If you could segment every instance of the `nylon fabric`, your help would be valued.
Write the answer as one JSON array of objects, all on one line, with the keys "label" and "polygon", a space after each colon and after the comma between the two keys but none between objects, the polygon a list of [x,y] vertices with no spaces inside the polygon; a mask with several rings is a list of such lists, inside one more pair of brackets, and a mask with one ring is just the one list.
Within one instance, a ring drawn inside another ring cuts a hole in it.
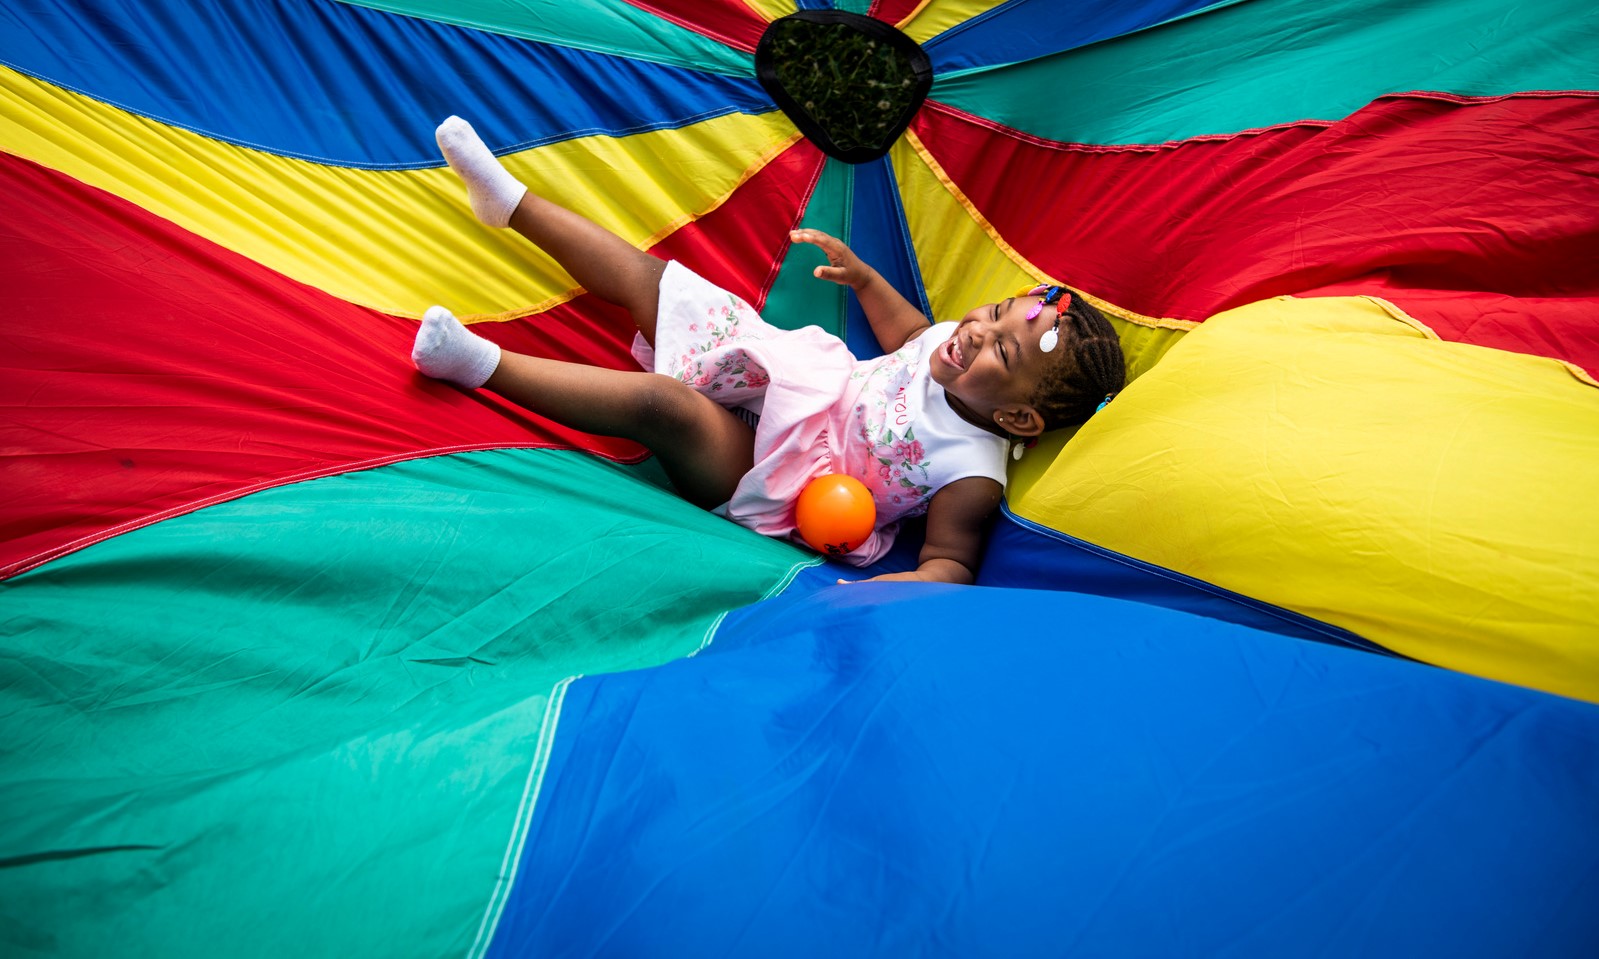
[{"label": "nylon fabric", "polygon": [[[0,502],[0,576],[110,535],[267,486],[447,449],[503,445],[580,447],[609,457],[638,459],[644,452],[631,442],[589,436],[540,420],[488,394],[470,395],[416,374],[409,358],[415,323],[349,305],[200,240],[118,198],[0,153],[0,247],[10,268],[5,354],[0,359],[0,477],[8,494]],[[633,366],[618,338],[601,321],[627,318],[560,316],[538,330],[504,327],[494,332],[508,346],[536,354],[613,366]]]},{"label": "nylon fabric", "polygon": [[[758,307],[763,306],[780,273],[784,251],[790,246],[789,232],[798,225],[808,209],[807,198],[814,198],[817,172],[825,169],[826,157],[815,145],[800,139],[775,157],[730,195],[728,201],[650,248],[660,258],[681,260],[704,277]],[[800,326],[812,321],[800,314],[784,320]]]},{"label": "nylon fabric", "polygon": [[[769,23],[789,14],[796,12],[796,8],[803,8],[805,3],[797,3],[792,0],[742,0],[745,6],[762,20]],[[830,6],[833,4],[822,2],[821,6]]]},{"label": "nylon fabric", "polygon": [[[694,653],[725,609],[758,600],[815,558],[716,518],[624,470],[576,453],[495,451],[417,461],[275,489],[122,536],[0,585],[0,704],[8,747],[0,800],[11,812],[0,826],[9,867],[0,871],[8,943],[71,955],[276,956],[299,954],[464,955],[499,875],[546,717],[548,693],[563,677],[650,666]],[[249,909],[234,908],[218,894],[248,889]]]},{"label": "nylon fabric", "polygon": [[1005,5],[1008,0],[925,0],[912,4],[909,11],[887,9],[894,4],[878,4],[883,10],[874,14],[893,24],[918,44],[925,44],[963,22]]},{"label": "nylon fabric", "polygon": [[[894,163],[891,155],[855,167],[856,188],[851,197],[851,248],[866,262],[872,264],[901,295],[935,322],[944,318],[932,312],[921,280],[923,273],[906,227],[906,214],[891,186],[894,181]],[[883,351],[857,298],[852,295],[848,299],[845,316],[846,342],[857,357],[879,356]]]},{"label": "nylon fabric", "polygon": [[[578,448],[633,461],[645,454],[634,443],[567,430],[487,393],[465,393],[415,374],[409,358],[414,323],[341,302],[210,245],[131,205],[16,158],[0,155],[10,231],[0,240],[18,271],[9,318],[14,348],[0,391],[10,452],[0,462],[12,494],[0,509],[0,576],[125,529],[270,485],[448,449],[514,446]],[[802,204],[797,173],[822,164],[820,151],[801,143],[770,163],[726,206],[671,234],[653,249],[661,257],[684,260],[741,296],[757,301]],[[540,315],[537,323],[485,323],[477,330],[504,347],[539,356],[636,371],[628,346],[635,326],[623,309],[583,296]],[[68,278],[76,298],[64,313],[59,291]],[[105,316],[117,317],[117,336],[102,335]],[[785,205],[792,211],[789,223],[769,215]],[[748,216],[745,204],[756,204],[767,216]]]},{"label": "nylon fabric", "polygon": [[754,78],[753,62],[747,55],[685,27],[663,19],[626,0],[586,0],[578,5],[565,0],[339,0],[339,2],[445,23],[642,61],[745,78]]},{"label": "nylon fabric", "polygon": [[903,205],[910,242],[916,250],[938,250],[947,261],[960,263],[963,268],[926,277],[926,296],[934,317],[957,320],[974,306],[1006,297],[1037,282],[1037,274],[996,241],[947,188],[926,162],[911,133],[896,144],[889,156]]},{"label": "nylon fabric", "polygon": [[[1164,607],[1281,635],[1379,653],[1390,652],[1343,629],[1111,551],[1022,518],[1003,505],[991,532],[977,585],[1022,589],[1062,590]],[[1016,494],[1015,470],[1006,490],[1018,499],[1025,499],[1025,494]]]},{"label": "nylon fabric", "polygon": [[642,9],[650,11],[667,21],[688,27],[694,31],[740,51],[752,54],[766,26],[767,19],[762,13],[742,0],[629,0]]},{"label": "nylon fabric", "polygon": [[[262,0],[221,9],[196,0],[150,5],[21,0],[0,10],[3,59],[17,70],[149,118],[241,146],[324,163],[383,170],[440,166],[432,135],[435,124],[452,113],[474,118],[484,140],[495,150],[515,150],[592,135],[620,136],[687,125],[726,113],[768,113],[776,106],[752,78],[734,78],[484,33],[323,0]],[[205,98],[174,94],[205,87]]]},{"label": "nylon fabric", "polygon": [[[0,13],[0,60],[49,70],[61,85],[0,66],[0,242],[10,295],[0,330],[0,740],[0,952],[39,956],[631,954],[990,954],[1599,955],[1596,715],[1596,680],[1596,515],[1584,484],[1599,456],[1599,381],[1570,363],[1599,353],[1595,238],[1599,13],[1563,0],[1500,9],[1482,0],[1253,0],[1196,10],[1184,1],[810,0],[926,31],[942,84],[887,159],[854,169],[825,159],[757,89],[749,47],[780,7],[772,0],[246,0],[242,3],[22,0]],[[562,431],[489,395],[424,380],[408,360],[414,316],[440,302],[510,349],[631,370],[632,324],[516,236],[478,225],[431,142],[443,114],[466,115],[534,188],[790,323],[830,322],[862,357],[878,351],[858,309],[786,236],[796,224],[829,225],[938,319],[1055,279],[1110,313],[1137,379],[1082,429],[1056,431],[1014,464],[977,590],[832,585],[917,565],[921,523],[858,575],[690,508],[639,448]]]},{"label": "nylon fabric", "polygon": [[[1406,96],[1381,100],[1336,123],[1279,129],[1256,136],[1181,144],[1151,152],[1095,150],[1041,142],[941,108],[923,110],[913,127],[914,138],[995,240],[1009,244],[1037,270],[1129,309],[1123,314],[1197,321],[1237,306],[1283,294],[1383,292],[1448,339],[1547,355],[1599,369],[1599,274],[1590,267],[1599,252],[1589,220],[1573,211],[1599,206],[1599,156],[1587,148],[1599,119],[1599,96],[1525,96],[1476,103]],[[1051,200],[1048,208],[1013,201],[1018,179]]]},{"label": "nylon fabric", "polygon": [[[853,12],[861,12],[895,26],[903,31],[905,19],[927,5],[931,0],[870,0],[868,10],[857,10]],[[859,6],[869,0],[851,0],[852,5]]]},{"label": "nylon fabric", "polygon": [[[986,223],[977,209],[939,167],[916,133],[909,130],[891,153],[899,196],[903,199],[907,235],[914,250],[938,249],[941,261],[961,263],[962,270],[940,271],[928,277],[931,283],[925,291],[934,318],[959,319],[976,306],[1014,296],[1040,282],[1068,284],[1081,291],[1087,278],[1076,274],[1056,278],[1025,260]],[[1116,328],[1133,377],[1151,367],[1180,334],[1195,325],[1184,321],[1154,320],[1123,309],[1087,292],[1078,292],[1107,314]],[[1057,431],[1040,440],[1056,449],[1068,438]]]},{"label": "nylon fabric", "polygon": [[[1010,0],[954,24],[940,34],[928,38],[924,45],[937,73],[944,74],[1025,61],[1085,47],[1090,44],[1142,30],[1161,23],[1218,6],[1213,0],[1165,0],[1097,5],[1060,3],[1053,0]],[[1226,4],[1243,0],[1224,0]]]},{"label": "nylon fabric", "polygon": [[[806,325],[817,325],[836,336],[844,337],[843,323],[838,319],[844,315],[847,292],[844,287],[815,278],[813,268],[826,264],[825,256],[816,248],[803,244],[791,244],[781,259],[779,270],[761,307],[762,318],[773,325],[785,329],[796,329]],[[803,205],[803,215],[798,227],[819,230],[848,241],[849,198],[853,184],[853,168],[835,159],[823,156],[816,174],[815,186]]]},{"label": "nylon fabric", "polygon": [[1140,604],[1055,592],[880,583],[779,598],[730,614],[705,654],[651,671],[584,679],[572,685],[519,879],[488,955],[817,956],[1245,955],[1371,955],[1408,954],[1581,956],[1599,941],[1599,834],[1591,828],[1599,775],[1599,708],[1371,654],[1284,638]]},{"label": "nylon fabric", "polygon": [[[1599,10],[1582,0],[1556,0],[1507,6],[1486,0],[1450,4],[1344,0],[1309,5],[1291,0],[1256,0],[1209,9],[1196,16],[1024,64],[937,75],[930,98],[1039,138],[1086,144],[1156,144],[1210,135],[1238,133],[1283,124],[1344,118],[1379,96],[1424,89],[1466,96],[1497,96],[1526,90],[1599,90],[1599,61],[1587,54],[1599,40]],[[1059,91],[1061,95],[1037,96],[1040,90]]]},{"label": "nylon fabric", "polygon": [[[658,238],[644,241],[651,253],[663,259],[677,259],[693,264],[697,272],[754,304],[762,303],[778,269],[773,253],[788,244],[788,232],[802,215],[808,179],[826,158],[807,141],[796,140],[765,163],[747,172],[746,178],[724,200],[699,217]],[[573,287],[533,307],[503,311],[497,316],[464,316],[466,323],[482,324],[474,331],[509,346],[502,336],[542,338],[558,328],[545,318],[559,316],[579,325],[605,330],[611,346],[629,356],[621,368],[637,368],[627,348],[636,326],[628,312]],[[510,322],[524,318],[536,324],[536,328]],[[497,328],[501,324],[510,324],[503,335]]]},{"label": "nylon fabric", "polygon": [[1589,700],[1599,700],[1599,519],[1581,477],[1599,460],[1599,385],[1559,361],[1438,340],[1377,301],[1363,298],[1281,299],[1248,306],[1208,320],[1087,423],[1038,485],[1009,501],[1018,515],[1087,542],[1340,627],[1398,653],[1448,668]]},{"label": "nylon fabric", "polygon": [[[447,303],[464,318],[497,317],[544,310],[571,296],[576,284],[552,259],[510,232],[488,230],[472,218],[459,182],[448,168],[399,172],[352,170],[257,153],[153,123],[9,71],[0,71],[6,149],[123,197],[217,244],[349,302],[393,314],[419,316],[432,303]],[[650,132],[623,140],[595,137],[558,143],[503,158],[508,169],[531,187],[574,207],[639,246],[649,246],[714,208],[799,137],[789,120],[775,113],[720,117],[679,130]]]}]

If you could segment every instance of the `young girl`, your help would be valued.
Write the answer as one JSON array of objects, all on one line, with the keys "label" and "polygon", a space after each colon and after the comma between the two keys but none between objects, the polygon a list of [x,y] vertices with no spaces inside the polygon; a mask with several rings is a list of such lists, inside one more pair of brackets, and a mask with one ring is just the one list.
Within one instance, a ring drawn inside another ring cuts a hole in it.
[{"label": "young girl", "polygon": [[820,247],[830,262],[814,275],[853,289],[886,356],[857,362],[842,341],[814,326],[789,332],[767,325],[746,303],[681,266],[643,252],[596,224],[532,193],[503,167],[466,121],[452,116],[437,129],[437,141],[449,165],[464,181],[473,213],[489,227],[510,227],[551,254],[587,291],[629,310],[638,329],[633,353],[650,373],[599,368],[513,353],[471,333],[441,306],[426,311],[412,355],[421,373],[469,388],[485,387],[543,416],[586,432],[630,438],[652,451],[682,496],[764,534],[801,542],[793,526],[794,501],[810,479],[830,472],[855,476],[873,492],[879,529],[843,561],[866,566],[887,552],[902,518],[927,513],[926,535],[917,570],[876,578],[973,583],[987,522],[1001,501],[1010,446],[1052,428],[1080,423],[1124,384],[1124,361],[1112,327],[1097,310],[1057,286],[974,308],[960,322],[933,324],[836,238],[814,230],[795,230],[790,238]]}]

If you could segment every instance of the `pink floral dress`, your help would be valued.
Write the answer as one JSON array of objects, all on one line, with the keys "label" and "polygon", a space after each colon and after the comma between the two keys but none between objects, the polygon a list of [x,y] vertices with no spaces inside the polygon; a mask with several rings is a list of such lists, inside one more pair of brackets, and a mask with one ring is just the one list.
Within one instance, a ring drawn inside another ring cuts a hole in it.
[{"label": "pink floral dress", "polygon": [[1006,440],[961,420],[929,373],[929,357],[954,331],[955,323],[938,324],[893,354],[858,362],[840,339],[813,326],[790,332],[768,325],[746,302],[671,261],[662,278],[654,350],[639,336],[632,351],[645,369],[674,377],[725,406],[758,412],[754,466],[719,512],[762,534],[801,542],[793,526],[795,499],[811,479],[829,472],[855,476],[871,491],[877,506],[877,532],[843,561],[865,566],[879,559],[891,547],[901,519],[923,514],[933,494],[950,481],[980,475],[1005,484]]}]

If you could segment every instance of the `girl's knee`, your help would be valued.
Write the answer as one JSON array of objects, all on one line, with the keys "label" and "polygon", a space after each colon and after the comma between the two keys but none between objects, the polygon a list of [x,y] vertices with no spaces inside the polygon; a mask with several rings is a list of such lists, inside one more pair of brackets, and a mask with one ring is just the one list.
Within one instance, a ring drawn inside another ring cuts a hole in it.
[{"label": "girl's knee", "polygon": [[729,499],[743,475],[753,466],[753,431],[729,411],[679,381],[666,376],[654,376],[656,381],[641,391],[639,415],[640,435],[632,437],[654,451],[675,487],[688,500],[708,509]]},{"label": "girl's knee", "polygon": [[715,415],[719,408],[710,400],[683,383],[667,375],[647,375],[645,387],[638,393],[637,421],[640,425],[639,441],[654,449],[658,442],[685,441],[704,432],[708,418]]}]

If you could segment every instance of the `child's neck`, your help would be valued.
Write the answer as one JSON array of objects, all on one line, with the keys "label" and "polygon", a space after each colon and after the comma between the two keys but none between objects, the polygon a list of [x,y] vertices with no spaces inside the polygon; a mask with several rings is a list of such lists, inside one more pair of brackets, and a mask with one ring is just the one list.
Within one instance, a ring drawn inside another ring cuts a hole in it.
[{"label": "child's neck", "polygon": [[1008,438],[1009,434],[1002,430],[990,419],[984,419],[951,392],[945,389],[945,396],[950,407],[963,419],[975,426],[986,431],[1002,437]]}]

